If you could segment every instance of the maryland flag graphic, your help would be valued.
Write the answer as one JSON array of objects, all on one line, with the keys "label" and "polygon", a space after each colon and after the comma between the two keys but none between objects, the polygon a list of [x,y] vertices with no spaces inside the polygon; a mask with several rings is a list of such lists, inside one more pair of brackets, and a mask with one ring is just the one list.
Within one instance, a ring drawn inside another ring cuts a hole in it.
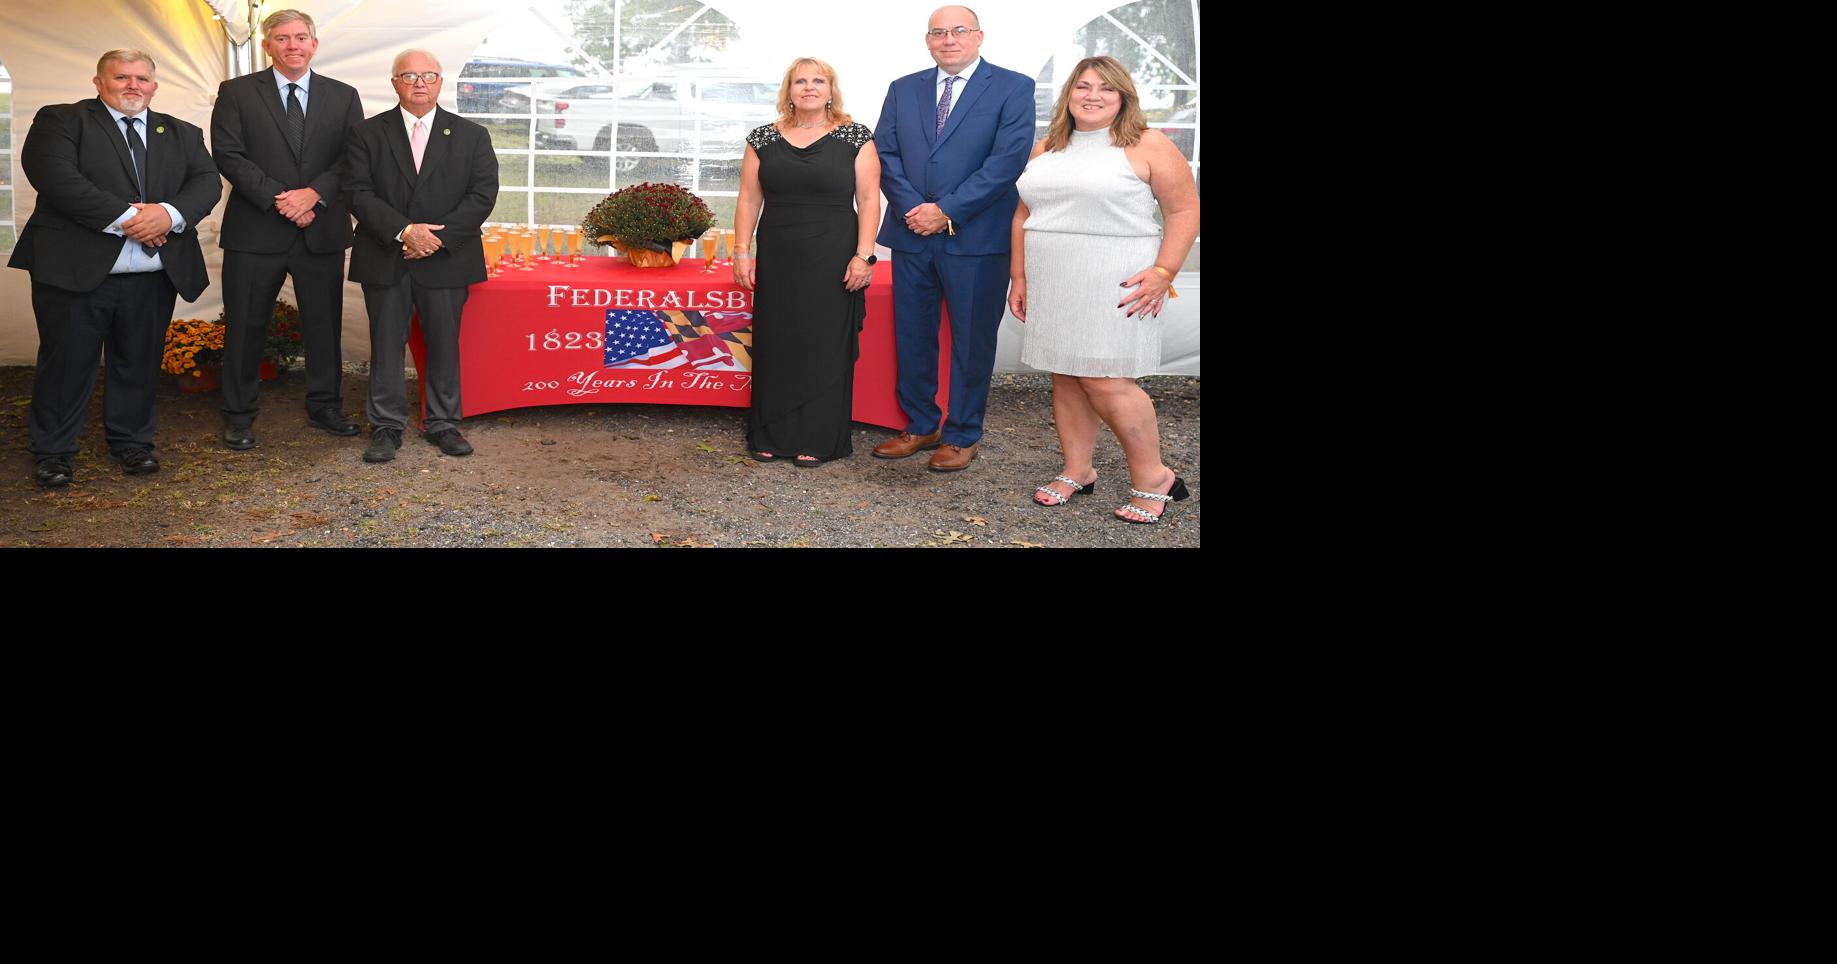
[{"label": "maryland flag graphic", "polygon": [[645,369],[686,368],[721,371],[751,371],[752,317],[750,312],[714,311],[708,312],[688,311],[607,310],[604,367]]}]

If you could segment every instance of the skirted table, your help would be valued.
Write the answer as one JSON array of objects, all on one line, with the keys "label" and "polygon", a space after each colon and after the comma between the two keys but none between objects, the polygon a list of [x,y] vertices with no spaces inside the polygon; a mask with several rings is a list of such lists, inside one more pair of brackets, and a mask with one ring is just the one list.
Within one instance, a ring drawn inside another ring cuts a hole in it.
[{"label": "skirted table", "polygon": [[[639,269],[609,257],[588,257],[573,268],[541,262],[528,272],[510,267],[494,279],[472,286],[464,311],[459,342],[464,416],[524,407],[580,403],[635,402],[747,407],[751,395],[752,294],[734,285],[730,266],[705,274],[702,260],[686,260],[672,268]],[[896,372],[890,263],[881,262],[867,291],[867,315],[855,369],[853,420],[898,430],[907,426],[895,395]],[[425,345],[417,322],[408,343],[419,374],[425,370]],[[948,360],[948,324],[939,363]],[[941,400],[949,380],[940,378]]]}]

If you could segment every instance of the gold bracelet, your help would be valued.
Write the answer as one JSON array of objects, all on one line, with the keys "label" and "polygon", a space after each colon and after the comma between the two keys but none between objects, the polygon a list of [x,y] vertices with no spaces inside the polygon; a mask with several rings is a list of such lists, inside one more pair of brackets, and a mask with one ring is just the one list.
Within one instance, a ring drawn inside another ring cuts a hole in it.
[{"label": "gold bracelet", "polygon": [[1176,276],[1157,264],[1151,265],[1151,268],[1169,282],[1167,289],[1167,296],[1170,298],[1177,298],[1178,294],[1172,283]]}]

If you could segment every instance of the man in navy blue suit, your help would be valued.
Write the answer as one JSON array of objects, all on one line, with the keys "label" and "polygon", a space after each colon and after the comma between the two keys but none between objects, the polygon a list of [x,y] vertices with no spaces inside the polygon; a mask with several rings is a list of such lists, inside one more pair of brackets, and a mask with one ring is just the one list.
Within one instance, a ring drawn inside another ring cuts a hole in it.
[{"label": "man in navy blue suit", "polygon": [[[1034,81],[980,59],[983,36],[976,13],[963,6],[946,6],[931,14],[925,41],[937,66],[892,82],[875,131],[888,213],[877,241],[893,251],[898,397],[909,422],[904,432],[874,448],[878,458],[901,458],[936,447],[928,468],[939,471],[963,470],[977,456],[1008,284],[1011,222],[1019,199],[1014,185],[1026,164],[1034,133]],[[952,341],[948,416],[936,405],[940,308],[948,304]]]}]

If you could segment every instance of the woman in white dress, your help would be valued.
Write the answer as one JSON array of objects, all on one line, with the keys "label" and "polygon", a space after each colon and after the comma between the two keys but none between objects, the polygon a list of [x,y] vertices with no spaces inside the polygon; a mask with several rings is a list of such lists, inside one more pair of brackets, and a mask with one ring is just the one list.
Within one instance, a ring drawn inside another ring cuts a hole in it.
[{"label": "woman in white dress", "polygon": [[[1114,511],[1123,522],[1157,523],[1168,502],[1187,498],[1186,484],[1162,461],[1153,402],[1134,380],[1160,365],[1160,311],[1173,292],[1172,281],[1199,234],[1199,198],[1188,162],[1168,137],[1148,127],[1127,68],[1111,57],[1090,57],[1078,63],[1061,92],[1047,136],[1034,146],[1031,159],[1017,186],[1022,199],[1013,222],[1010,309],[1027,326],[1022,361],[1053,373],[1054,411],[1064,459],[1061,475],[1035,490],[1034,501],[1041,506],[1062,506],[1075,495],[1093,493],[1096,479],[1093,457],[1100,424],[1108,424],[1123,446],[1130,474],[1131,501]],[[1153,218],[1158,204],[1165,228]]]}]

